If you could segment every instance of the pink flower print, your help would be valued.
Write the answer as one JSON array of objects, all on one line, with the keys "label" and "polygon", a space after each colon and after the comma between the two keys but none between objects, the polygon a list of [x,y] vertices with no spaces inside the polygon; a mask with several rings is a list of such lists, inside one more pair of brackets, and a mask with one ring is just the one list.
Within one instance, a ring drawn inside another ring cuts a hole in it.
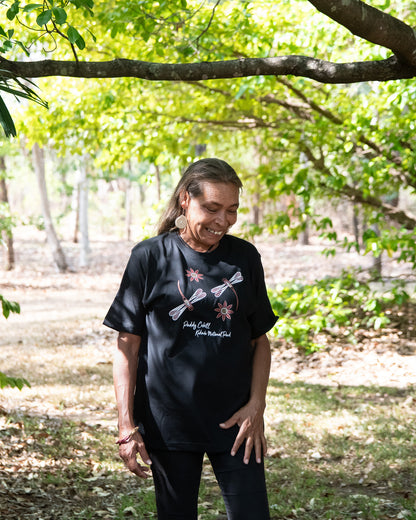
[{"label": "pink flower print", "polygon": [[189,280],[194,281],[198,282],[203,279],[204,275],[200,273],[198,269],[196,270],[190,268],[186,270],[186,275],[191,279]]},{"label": "pink flower print", "polygon": [[233,304],[227,305],[227,301],[224,301],[224,304],[218,303],[218,307],[213,310],[218,313],[216,317],[217,318],[222,318],[223,322],[227,317],[227,319],[231,319],[231,314],[235,313],[231,309]]}]

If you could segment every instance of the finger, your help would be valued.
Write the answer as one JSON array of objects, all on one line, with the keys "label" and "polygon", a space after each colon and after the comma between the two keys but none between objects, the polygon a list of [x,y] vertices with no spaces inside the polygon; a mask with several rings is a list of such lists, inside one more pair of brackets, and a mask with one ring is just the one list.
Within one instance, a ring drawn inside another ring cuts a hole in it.
[{"label": "finger", "polygon": [[126,463],[125,464],[126,466],[129,471],[138,476],[145,479],[149,477],[150,475],[148,474],[149,470],[149,468],[142,466],[135,460],[135,461],[130,460]]},{"label": "finger", "polygon": [[263,447],[263,439],[261,438],[256,438],[255,445],[254,444],[256,461],[258,463],[261,463],[262,459]]},{"label": "finger", "polygon": [[137,447],[128,451],[120,450],[120,456],[128,470],[134,474],[142,478],[146,478],[150,475],[148,475],[149,468],[140,465],[137,460],[136,455],[137,457]]},{"label": "finger", "polygon": [[145,447],[144,441],[140,443],[138,443],[138,451],[140,455],[141,458],[145,464],[150,465],[152,464],[152,462],[148,453]]},{"label": "finger", "polygon": [[149,455],[146,449],[142,436],[138,433],[135,434],[136,438],[130,443],[124,445],[120,445],[120,454],[121,458],[126,459],[132,459],[136,460],[137,452],[145,464],[150,465],[152,463]]},{"label": "finger", "polygon": [[250,458],[253,447],[253,441],[252,437],[248,437],[246,440],[243,462],[248,465]]},{"label": "finger", "polygon": [[226,429],[230,428],[236,424],[238,423],[238,417],[235,415],[234,415],[226,421],[222,423],[218,424],[221,428]]},{"label": "finger", "polygon": [[231,450],[231,455],[234,456],[236,456],[235,455],[241,446],[244,441],[245,437],[245,432],[243,428],[244,427],[240,427],[239,433],[237,435],[234,443]]}]

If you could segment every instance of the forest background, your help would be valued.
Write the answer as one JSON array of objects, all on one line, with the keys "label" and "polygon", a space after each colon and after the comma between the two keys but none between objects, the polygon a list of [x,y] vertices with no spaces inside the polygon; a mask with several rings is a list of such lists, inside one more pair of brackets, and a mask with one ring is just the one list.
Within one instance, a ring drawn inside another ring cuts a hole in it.
[{"label": "forest background", "polygon": [[[185,166],[199,157],[218,156],[231,163],[245,182],[237,234],[257,243],[264,256],[271,301],[280,319],[271,336],[276,352],[294,351],[302,355],[385,342],[414,356],[416,187],[414,123],[416,107],[415,67],[404,45],[384,45],[385,14],[391,15],[414,45],[407,29],[415,25],[415,2],[373,1],[369,12],[361,2],[260,1],[91,2],[87,1],[28,3],[14,1],[1,3],[1,123],[7,135],[0,143],[2,260],[4,279],[0,284],[3,312],[1,386],[25,387],[17,398],[13,388],[2,390],[11,405],[5,410],[5,440],[15,436],[26,451],[30,440],[53,445],[63,441],[58,431],[73,431],[92,444],[98,440],[89,424],[79,433],[82,421],[51,423],[48,410],[42,420],[45,435],[30,433],[40,427],[29,411],[29,401],[40,415],[46,390],[33,391],[45,384],[43,371],[10,356],[19,331],[19,288],[47,293],[79,287],[78,300],[71,303],[80,314],[87,307],[93,282],[108,287],[107,268],[118,277],[131,244],[152,235],[161,211]],[[353,503],[344,504],[344,495],[329,496],[311,484],[310,495],[298,502],[294,495],[282,506],[282,482],[276,485],[275,518],[316,517],[323,518],[415,518],[413,465],[407,454],[415,444],[415,430],[409,427],[414,407],[403,413],[403,403],[414,404],[413,380],[381,393],[391,406],[386,417],[373,402],[374,424],[395,424],[394,435],[406,430],[401,453],[392,453],[391,474],[381,461],[385,455],[378,451],[363,469],[373,502],[366,491]],[[79,359],[86,377],[98,377],[110,410],[108,369],[89,374],[85,354],[73,349],[71,338],[81,335],[70,327],[62,330],[50,320],[40,349],[43,364],[47,362],[46,344],[52,341]],[[311,267],[283,273],[275,267],[280,250],[300,254],[308,260],[318,250],[326,256]],[[117,515],[153,516],[154,504],[139,512],[129,498],[130,488],[118,496]],[[89,467],[86,478],[108,497],[100,478],[116,463],[104,451],[102,465]],[[118,69],[117,58],[134,60],[139,56],[149,66],[139,80]],[[356,13],[357,6],[369,15],[368,39],[351,35],[355,24],[360,32],[362,18],[343,19],[342,13]],[[74,495],[83,497],[75,514],[94,517],[93,494],[79,490]],[[75,403],[54,386],[59,396],[51,408],[84,406],[84,399],[95,401],[89,391]],[[309,446],[310,463],[339,460],[340,445],[326,459],[318,448]],[[349,391],[362,404],[366,390],[345,389],[335,414],[338,421]],[[85,72],[84,62],[113,64],[110,72]],[[201,513],[205,519],[216,514],[210,487]],[[172,71],[167,79],[158,64],[182,64],[187,72]],[[100,352],[110,345],[109,338],[87,328],[86,338],[102,339]],[[276,56],[288,56],[289,69],[273,71]],[[274,453],[287,471],[286,455],[276,447]],[[61,489],[62,482],[52,480],[40,488]],[[324,14],[325,9],[342,18],[341,25]],[[395,490],[394,498],[386,497],[382,483]],[[255,58],[255,73],[241,73]],[[272,399],[285,399],[287,387],[282,389]],[[352,437],[342,425],[343,443]],[[106,246],[118,260],[107,261]],[[59,357],[64,381],[67,364]],[[307,389],[289,390],[301,392],[306,407]],[[194,64],[210,66],[192,73]],[[328,468],[328,489],[335,477]],[[103,518],[109,511],[104,508],[94,515]],[[361,452],[347,464],[366,458]],[[341,459],[338,478],[347,469]],[[339,63],[349,65],[337,76]],[[5,489],[18,485],[4,479]],[[339,499],[345,506],[345,514],[339,512]],[[215,63],[225,64],[217,75]],[[48,255],[39,237],[45,237]],[[376,25],[382,36],[373,37]],[[383,428],[376,443],[387,434]],[[299,480],[296,493],[305,487]]]}]

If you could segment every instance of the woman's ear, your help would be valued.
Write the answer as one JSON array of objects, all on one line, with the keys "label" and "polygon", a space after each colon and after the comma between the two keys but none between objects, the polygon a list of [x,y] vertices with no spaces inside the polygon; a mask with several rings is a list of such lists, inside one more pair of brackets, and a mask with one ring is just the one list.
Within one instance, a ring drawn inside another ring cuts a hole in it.
[{"label": "woman's ear", "polygon": [[185,191],[181,193],[179,199],[181,208],[185,210],[186,209],[188,208],[190,199],[189,193],[186,191]]}]

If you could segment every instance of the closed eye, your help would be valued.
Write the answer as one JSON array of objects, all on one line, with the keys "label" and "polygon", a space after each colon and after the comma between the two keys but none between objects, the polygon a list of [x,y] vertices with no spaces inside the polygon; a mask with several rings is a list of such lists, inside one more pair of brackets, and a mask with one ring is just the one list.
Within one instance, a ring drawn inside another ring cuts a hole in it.
[{"label": "closed eye", "polygon": [[[205,210],[209,211],[208,212],[213,214],[217,212],[222,208],[220,207],[210,207],[204,206]],[[235,215],[237,213],[238,207],[238,206],[226,210],[227,212],[227,213]]]}]

